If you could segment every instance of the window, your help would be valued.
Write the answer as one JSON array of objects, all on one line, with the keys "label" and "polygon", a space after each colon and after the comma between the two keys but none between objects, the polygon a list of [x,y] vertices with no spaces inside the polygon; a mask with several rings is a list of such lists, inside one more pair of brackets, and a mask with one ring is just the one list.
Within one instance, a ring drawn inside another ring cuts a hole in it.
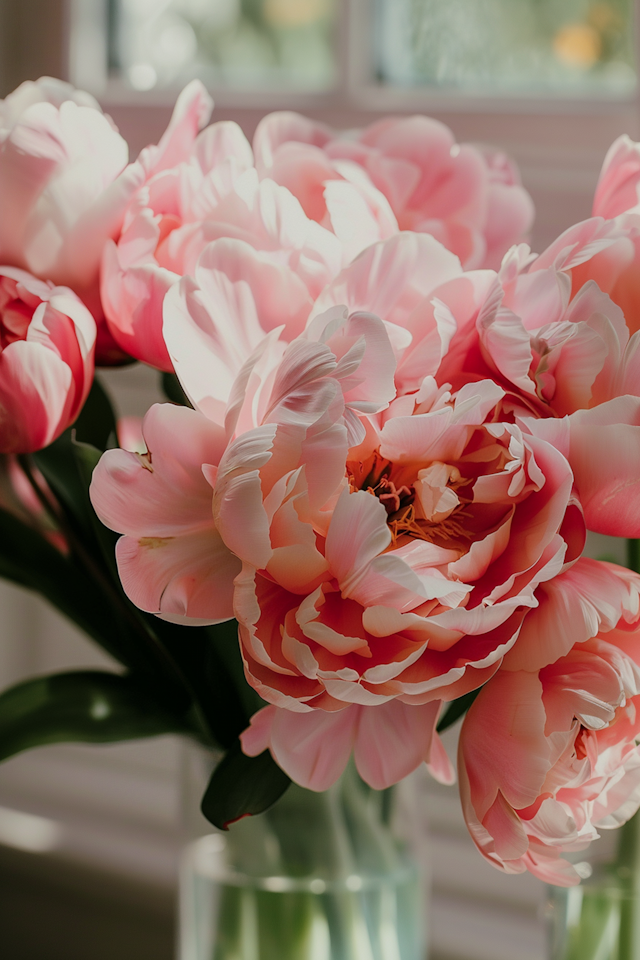
[{"label": "window", "polygon": [[[73,0],[72,5],[72,73],[80,66],[88,86],[118,86],[135,91],[164,90],[178,87],[197,75],[212,89],[280,93],[346,93],[356,102],[364,87],[397,88],[478,97],[571,97],[619,100],[632,98],[636,85],[633,0],[447,0],[276,0]],[[90,33],[102,35],[102,51],[93,42],[91,59],[83,56]]]},{"label": "window", "polygon": [[402,86],[427,85],[441,89],[503,95],[571,95],[623,97],[633,94],[636,82],[631,0],[447,0],[378,0],[376,11],[376,62],[379,81]]},{"label": "window", "polygon": [[333,0],[113,0],[109,5],[110,67],[134,89],[142,90],[179,84],[197,76],[210,86],[248,89],[265,86],[274,90],[293,87],[300,90],[321,91],[331,87],[336,79],[335,34],[337,3]]}]

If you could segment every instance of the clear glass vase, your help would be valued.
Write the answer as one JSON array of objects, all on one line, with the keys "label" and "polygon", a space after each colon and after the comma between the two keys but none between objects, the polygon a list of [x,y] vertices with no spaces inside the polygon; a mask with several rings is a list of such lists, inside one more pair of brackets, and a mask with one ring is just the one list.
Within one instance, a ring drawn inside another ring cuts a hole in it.
[{"label": "clear glass vase", "polygon": [[381,793],[369,789],[350,766],[338,783],[325,793],[314,793],[292,785],[276,805],[264,814],[238,821],[226,833],[210,831],[189,843],[184,852],[181,875],[179,960],[423,960],[426,956],[424,851],[415,808],[415,791],[409,783]]},{"label": "clear glass vase", "polygon": [[[568,888],[550,887],[547,905],[549,960],[640,960],[640,818],[637,814],[625,826],[592,845],[578,867],[585,877],[579,886]],[[609,858],[603,857],[608,845],[611,852]]]}]

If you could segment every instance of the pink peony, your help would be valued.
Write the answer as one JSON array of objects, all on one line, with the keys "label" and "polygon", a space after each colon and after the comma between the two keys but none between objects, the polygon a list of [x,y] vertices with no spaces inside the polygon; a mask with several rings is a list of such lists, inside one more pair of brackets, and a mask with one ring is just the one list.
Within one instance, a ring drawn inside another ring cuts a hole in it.
[{"label": "pink peony", "polygon": [[[264,523],[260,490],[256,500],[255,475],[244,475],[250,462],[256,468],[270,458],[270,444],[281,437],[300,474],[306,457],[315,467],[314,503],[322,504],[339,483],[350,434],[361,440],[363,433],[357,411],[379,410],[393,390],[388,372],[393,362],[382,324],[374,318],[333,316],[318,322],[318,338],[300,340],[288,347],[271,334],[239,374],[227,406],[217,421],[212,413],[220,410],[206,396],[196,411],[165,404],[153,406],[144,419],[142,431],[148,453],[142,455],[121,450],[106,452],[96,469],[91,488],[92,503],[106,525],[126,535],[118,542],[117,555],[120,574],[125,590],[136,605],[174,620],[216,622],[233,617],[233,580],[241,571],[241,562],[221,537],[221,528],[227,529],[226,491],[246,497],[242,523],[236,532],[230,527],[227,538],[234,545],[243,538],[264,553]],[[301,567],[319,562],[307,538],[295,554]]]},{"label": "pink peony", "polygon": [[[270,748],[279,763],[299,781],[320,790],[353,749],[361,773],[379,787],[427,759],[443,778],[450,775],[433,732],[438,704],[478,687],[523,646],[516,642],[521,633],[534,663],[549,654],[545,622],[532,614],[573,589],[571,579],[555,592],[560,573],[569,578],[584,543],[584,525],[566,455],[565,419],[536,419],[517,394],[485,377],[450,390],[439,382],[459,330],[469,332],[499,279],[491,270],[463,275],[458,259],[428,235],[401,233],[369,248],[327,286],[311,309],[305,332],[286,344],[298,324],[292,298],[269,299],[268,269],[241,248],[211,246],[200,258],[200,276],[174,287],[165,305],[165,331],[182,384],[197,411],[155,408],[145,422],[146,457],[110,451],[93,476],[92,500],[104,522],[125,535],[118,547],[120,574],[129,596],[144,609],[191,623],[237,616],[247,678],[270,705],[243,737],[248,753]],[[558,656],[595,634],[593,606],[576,603],[558,646]],[[424,732],[399,751],[395,732],[416,723]],[[369,733],[388,713],[389,740],[377,747]],[[335,759],[326,753],[338,726],[343,735]],[[578,588],[589,571],[579,564],[574,577]],[[535,432],[540,425],[554,428],[548,438]]]},{"label": "pink peony", "polygon": [[[617,828],[634,814],[640,803],[640,749],[635,745],[640,733],[640,629],[638,625],[638,596],[640,578],[620,570],[628,603],[616,628],[606,622],[597,637],[576,645],[565,655],[536,672],[502,669],[481,691],[465,718],[460,738],[458,768],[463,809],[469,830],[480,852],[493,865],[511,874],[528,870],[547,882],[568,886],[580,882],[575,868],[560,854],[583,850],[601,829]],[[594,595],[581,595],[582,602],[591,604]],[[612,599],[602,597],[605,606]]]},{"label": "pink peony", "polygon": [[119,233],[124,214],[135,193],[153,172],[181,161],[201,122],[206,120],[211,102],[202,85],[195,81],[180,96],[170,126],[157,147],[147,148],[136,163],[128,164],[128,145],[91,96],[47,77],[35,83],[26,82],[0,103],[0,205],[4,213],[0,225],[0,262],[24,268],[39,278],[72,288],[82,298],[99,322],[98,353],[100,362],[120,362],[125,358],[103,325],[99,291],[99,270],[105,242]]},{"label": "pink peony", "polygon": [[590,279],[578,288],[566,271],[572,250],[535,258],[524,244],[511,250],[498,273],[489,270],[462,272],[456,259],[430,238],[404,232],[365,251],[330,284],[316,303],[315,310],[342,301],[352,309],[371,309],[384,319],[398,359],[395,377],[398,395],[413,394],[426,373],[451,386],[454,393],[473,382],[491,379],[505,390],[499,418],[517,421],[524,430],[552,442],[569,461],[588,528],[612,536],[640,536],[640,445],[640,332],[631,337],[621,308]]},{"label": "pink peony", "polygon": [[[254,328],[259,336],[281,323],[286,323],[288,340],[302,330],[318,292],[340,269],[342,252],[339,241],[329,232],[307,218],[295,197],[271,181],[258,182],[250,145],[235,122],[220,122],[205,128],[191,144],[179,163],[154,173],[132,199],[118,240],[107,243],[103,260],[102,298],[110,329],[121,347],[137,358],[167,371],[175,360],[172,340],[167,351],[162,330],[163,298],[172,285],[185,276],[177,298],[195,306],[197,314],[211,313],[213,323],[222,326],[225,338],[235,338],[234,327],[249,324],[244,310],[257,310],[253,303],[245,305],[245,297],[257,302],[260,315]],[[180,350],[181,336],[178,332],[176,349]]]},{"label": "pink peony", "polygon": [[[479,686],[493,674],[517,638],[527,610],[537,605],[536,588],[559,573],[582,544],[581,517],[570,508],[571,474],[566,461],[550,445],[525,438],[517,427],[491,419],[502,392],[489,382],[475,384],[452,398],[430,382],[416,398],[412,415],[381,415],[382,426],[369,425],[364,442],[348,451],[338,492],[317,511],[305,507],[314,472],[306,465],[304,479],[287,464],[285,439],[263,445],[264,466],[254,470],[255,456],[220,493],[219,529],[244,563],[236,582],[234,604],[248,679],[264,699],[279,709],[266,714],[275,732],[266,731],[267,719],[261,719],[257,735],[245,734],[245,749],[254,753],[268,743],[279,764],[300,783],[321,790],[315,774],[306,781],[300,753],[308,710],[325,710],[326,741],[330,744],[337,711],[349,709],[354,734],[343,731],[345,743],[355,736],[356,754],[379,749],[372,740],[363,745],[357,732],[364,721],[349,705],[390,709],[393,702],[420,708],[435,701],[451,700]],[[430,742],[413,740],[395,761],[379,761],[388,771],[409,770],[428,757]],[[260,491],[275,459],[282,478],[276,487],[270,484],[260,512]],[[303,544],[313,551],[304,565],[300,551]],[[320,718],[308,722],[320,738]],[[247,503],[253,503],[255,521],[248,513]]]},{"label": "pink peony", "polygon": [[354,134],[341,135],[324,125],[290,112],[267,115],[258,126],[253,144],[259,173],[287,187],[300,201],[307,215],[335,232],[353,257],[372,242],[393,235],[398,229],[432,234],[460,258],[466,270],[484,266],[497,268],[507,248],[527,235],[533,220],[533,206],[529,195],[521,186],[516,166],[504,153],[456,143],[452,133],[443,123],[426,117],[385,118]]},{"label": "pink peony", "polygon": [[595,193],[592,213],[594,217],[602,217],[606,219],[613,219],[622,214],[632,212],[640,203],[639,187],[640,183],[640,145],[630,139],[627,135],[623,135],[614,142],[607,153],[604,161]]},{"label": "pink peony", "polygon": [[0,267],[0,453],[22,453],[38,450],[50,444],[78,416],[92,383],[94,369],[95,323],[88,310],[71,290],[44,282],[17,268]]},{"label": "pink peony", "polygon": [[622,309],[630,334],[640,331],[640,198],[640,146],[624,135],[615,141],[606,155],[594,196],[593,217],[566,230],[538,259],[538,268],[551,268],[561,270],[571,278],[573,295],[592,279]]}]

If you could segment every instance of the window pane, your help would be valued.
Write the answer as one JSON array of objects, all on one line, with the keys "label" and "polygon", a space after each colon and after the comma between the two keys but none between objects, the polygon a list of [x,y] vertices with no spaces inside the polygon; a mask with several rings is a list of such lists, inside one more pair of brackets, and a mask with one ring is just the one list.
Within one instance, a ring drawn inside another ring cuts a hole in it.
[{"label": "window pane", "polygon": [[383,83],[407,86],[425,85],[477,94],[629,95],[635,88],[636,78],[633,45],[633,0],[460,0],[377,0],[376,14],[377,60],[379,78]]},{"label": "window pane", "polygon": [[110,0],[111,39],[110,48],[111,69],[119,72],[132,87],[143,90],[170,85],[179,85],[194,77],[199,77],[211,87],[252,88],[285,88],[300,90],[322,90],[331,86],[335,79],[334,34],[337,0]]}]

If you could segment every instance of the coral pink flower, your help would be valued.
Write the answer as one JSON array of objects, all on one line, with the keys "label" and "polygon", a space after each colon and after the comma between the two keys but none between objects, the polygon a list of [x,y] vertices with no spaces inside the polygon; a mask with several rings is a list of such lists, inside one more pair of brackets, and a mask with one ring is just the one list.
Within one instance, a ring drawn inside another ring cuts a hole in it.
[{"label": "coral pink flower", "polygon": [[289,188],[298,198],[308,216],[335,231],[352,257],[376,240],[386,238],[398,229],[430,233],[458,256],[467,270],[484,266],[497,268],[506,250],[529,231],[533,218],[532,200],[521,186],[514,163],[504,154],[467,145],[457,145],[450,130],[440,122],[424,117],[386,118],[351,136],[341,136],[330,128],[293,113],[274,113],[261,120],[254,139],[256,165],[260,173]]},{"label": "coral pink flower", "polygon": [[[465,718],[460,739],[458,768],[463,809],[469,830],[480,852],[493,865],[511,874],[528,870],[547,882],[568,886],[580,882],[576,870],[560,854],[583,850],[601,829],[617,828],[634,814],[640,803],[640,749],[635,745],[640,732],[640,671],[638,664],[640,649],[637,603],[640,580],[634,576],[635,616],[625,615],[615,629],[604,628],[596,638],[577,644],[564,656],[537,672],[501,669],[481,691]],[[628,588],[628,571],[621,574]]]},{"label": "coral pink flower", "polygon": [[[316,481],[312,464],[300,475],[288,454],[286,434],[255,444],[242,472],[237,458],[233,463],[233,487],[218,474],[219,506],[214,502],[221,534],[244,563],[236,582],[234,603],[248,679],[264,699],[279,708],[274,754],[285,770],[302,776],[295,749],[287,760],[286,744],[295,744],[299,713],[324,710],[328,737],[335,713],[353,704],[377,708],[394,701],[417,706],[462,695],[490,678],[515,642],[527,609],[536,606],[536,587],[557,575],[582,545],[581,519],[570,507],[572,477],[566,461],[549,445],[529,442],[514,425],[493,422],[491,416],[503,393],[488,381],[460,391],[453,401],[430,381],[416,398],[413,416],[386,416],[379,431],[370,426],[363,442],[348,453],[338,496],[316,506],[309,486]],[[353,736],[361,721],[353,714]],[[274,465],[281,479],[273,484]]]},{"label": "coral pink flower", "polygon": [[71,290],[41,281],[18,268],[0,267],[0,453],[20,453],[38,450],[50,444],[78,416],[93,380],[96,325],[88,310]]},{"label": "coral pink flower", "polygon": [[206,121],[211,102],[202,85],[194,81],[179,97],[171,124],[157,147],[148,148],[137,163],[128,164],[128,146],[93,98],[65,84],[45,78],[37,83],[25,83],[0,103],[0,206],[4,212],[0,224],[0,261],[26,269],[39,278],[70,287],[84,300],[99,323],[99,360],[110,363],[124,358],[100,323],[102,316],[99,294],[99,270],[105,242],[119,233],[125,212],[134,194],[151,174],[182,159],[201,122]]},{"label": "coral pink flower", "polygon": [[[461,271],[454,258],[442,248],[427,250],[431,238],[405,233],[371,247],[342,272],[317,301],[315,309],[340,301],[352,308],[377,311],[385,321],[398,358],[396,384],[399,396],[414,392],[426,373],[457,390],[470,383],[491,378],[506,391],[501,416],[518,416],[525,431],[551,441],[569,461],[589,529],[615,536],[640,536],[640,473],[634,451],[640,448],[640,333],[630,336],[622,309],[590,279],[579,288],[566,273],[572,261],[572,246],[535,259],[524,244],[513,249],[505,258],[500,271]],[[599,229],[587,233],[598,244]],[[609,243],[607,227],[604,242]]]},{"label": "coral pink flower", "polygon": [[[194,141],[180,163],[152,175],[130,204],[119,238],[106,244],[103,264],[102,297],[110,329],[121,347],[137,358],[165,370],[171,370],[173,355],[163,341],[162,321],[163,298],[172,285],[183,276],[196,277],[196,285],[184,280],[180,295],[190,302],[203,300],[213,311],[216,322],[226,327],[224,337],[235,337],[233,326],[248,323],[243,315],[246,287],[271,319],[253,326],[261,336],[277,324],[292,321],[287,327],[288,340],[302,331],[313,301],[326,283],[337,273],[341,264],[341,246],[335,236],[307,218],[295,197],[271,181],[258,182],[250,145],[235,122],[220,122],[207,127]],[[211,274],[207,282],[201,281],[204,272]],[[282,320],[275,318],[281,309]]]}]

